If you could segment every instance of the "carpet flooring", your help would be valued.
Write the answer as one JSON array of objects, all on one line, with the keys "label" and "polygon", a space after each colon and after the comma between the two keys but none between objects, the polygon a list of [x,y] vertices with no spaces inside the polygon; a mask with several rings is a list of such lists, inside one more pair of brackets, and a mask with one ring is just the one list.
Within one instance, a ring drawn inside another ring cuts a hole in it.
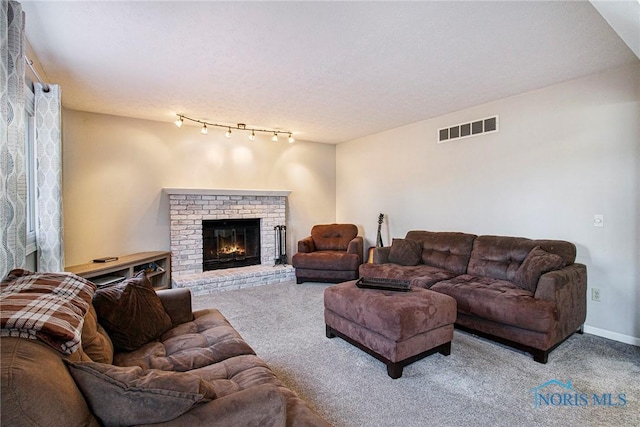
[{"label": "carpet flooring", "polygon": [[441,426],[640,426],[640,348],[588,334],[575,334],[550,354],[548,364],[538,364],[526,353],[456,330],[450,356],[435,354],[405,367],[402,378],[394,380],[387,376],[385,365],[339,338],[326,339],[323,317],[323,291],[329,284],[313,283],[284,283],[222,292],[193,298],[194,309],[212,307],[219,309],[278,377],[335,427],[368,426],[384,427]]}]

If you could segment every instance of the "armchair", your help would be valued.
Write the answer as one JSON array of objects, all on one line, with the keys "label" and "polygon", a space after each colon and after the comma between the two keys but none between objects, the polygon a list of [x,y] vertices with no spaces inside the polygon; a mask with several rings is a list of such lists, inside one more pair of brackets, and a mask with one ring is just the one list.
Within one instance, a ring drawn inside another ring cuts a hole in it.
[{"label": "armchair", "polygon": [[358,270],[363,261],[363,238],[359,236],[357,227],[352,224],[325,224],[313,226],[310,236],[298,241],[298,251],[292,258],[292,264],[295,270],[297,284],[305,281],[328,282],[336,283],[356,279],[360,276]]}]

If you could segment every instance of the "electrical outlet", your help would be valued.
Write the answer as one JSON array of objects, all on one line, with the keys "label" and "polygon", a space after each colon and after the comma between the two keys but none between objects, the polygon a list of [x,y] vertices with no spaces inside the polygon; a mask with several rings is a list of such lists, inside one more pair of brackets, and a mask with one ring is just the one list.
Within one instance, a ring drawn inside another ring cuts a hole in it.
[{"label": "electrical outlet", "polygon": [[596,227],[604,227],[604,215],[600,214],[594,214],[594,221],[593,226]]},{"label": "electrical outlet", "polygon": [[600,289],[598,288],[592,288],[591,290],[592,296],[592,300],[598,302],[600,301]]}]

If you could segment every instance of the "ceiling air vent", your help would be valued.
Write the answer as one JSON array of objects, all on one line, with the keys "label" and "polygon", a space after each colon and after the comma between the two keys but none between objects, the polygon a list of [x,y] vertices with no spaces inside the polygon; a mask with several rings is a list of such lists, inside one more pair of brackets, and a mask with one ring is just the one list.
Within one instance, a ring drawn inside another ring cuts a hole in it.
[{"label": "ceiling air vent", "polygon": [[438,129],[438,143],[461,139],[480,135],[489,133],[498,132],[499,115],[494,116],[466,123],[460,124]]}]

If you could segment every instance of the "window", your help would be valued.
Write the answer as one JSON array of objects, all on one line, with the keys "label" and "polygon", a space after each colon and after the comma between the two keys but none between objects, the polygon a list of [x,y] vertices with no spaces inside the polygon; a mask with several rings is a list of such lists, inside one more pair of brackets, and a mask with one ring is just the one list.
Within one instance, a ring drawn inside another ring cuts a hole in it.
[{"label": "window", "polygon": [[26,85],[25,90],[25,159],[26,181],[26,220],[27,242],[26,254],[28,255],[36,251],[36,222],[37,218],[36,201],[36,156],[35,133],[35,122],[34,117],[35,105],[35,98],[33,90]]}]

